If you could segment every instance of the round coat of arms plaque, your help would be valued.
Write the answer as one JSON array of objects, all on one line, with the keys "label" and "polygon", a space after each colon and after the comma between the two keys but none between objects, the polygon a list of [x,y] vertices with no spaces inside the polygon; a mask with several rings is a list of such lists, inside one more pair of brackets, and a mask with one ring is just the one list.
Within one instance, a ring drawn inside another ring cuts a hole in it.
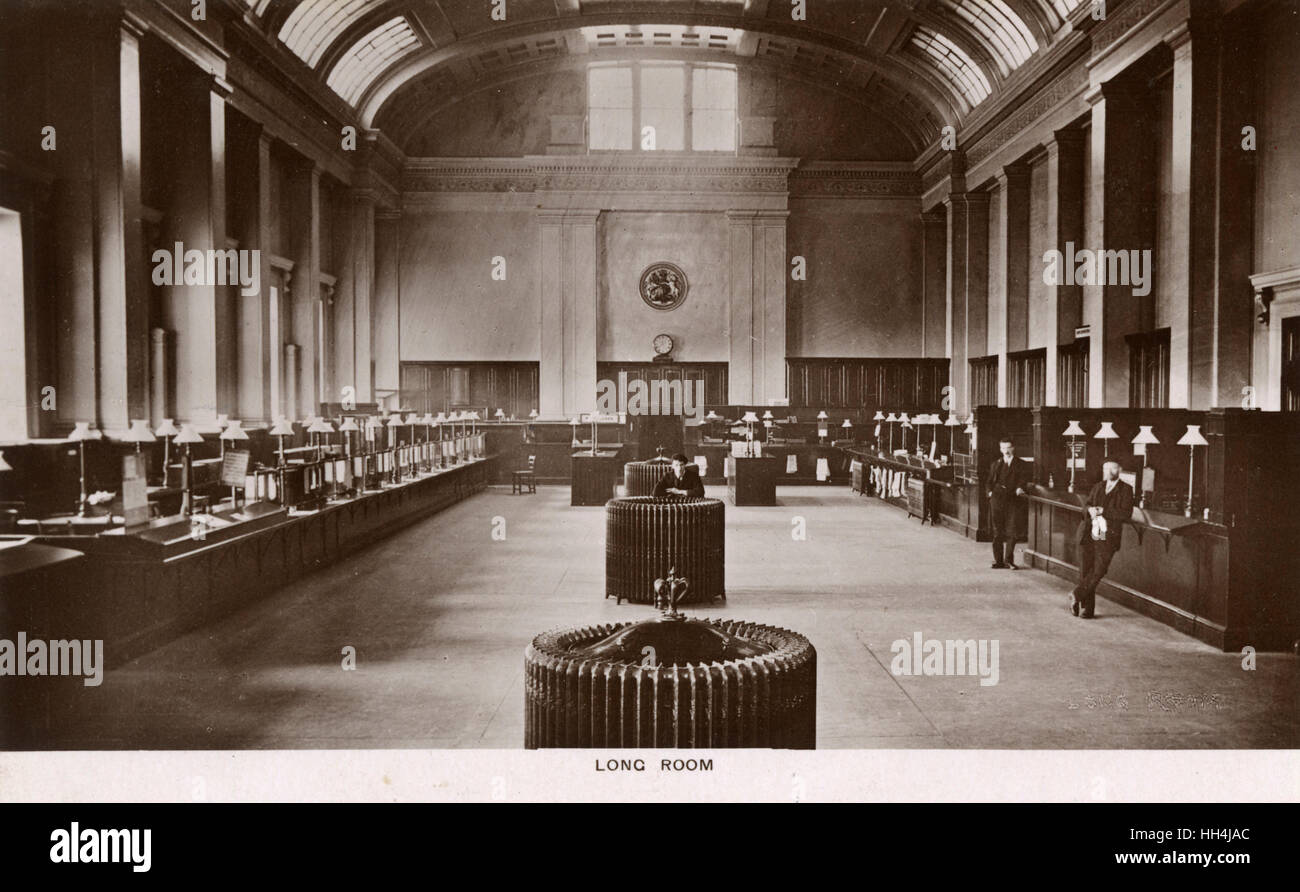
[{"label": "round coat of arms plaque", "polygon": [[645,303],[651,307],[661,310],[671,310],[681,305],[687,296],[688,282],[683,270],[671,262],[657,262],[648,266],[641,275],[639,285],[640,294]]}]

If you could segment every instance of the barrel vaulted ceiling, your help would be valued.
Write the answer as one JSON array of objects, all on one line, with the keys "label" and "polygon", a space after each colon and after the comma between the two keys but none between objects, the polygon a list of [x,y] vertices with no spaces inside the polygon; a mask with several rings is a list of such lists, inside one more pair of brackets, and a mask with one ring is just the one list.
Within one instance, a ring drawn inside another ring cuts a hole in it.
[{"label": "barrel vaulted ceiling", "polygon": [[246,20],[270,41],[279,43],[352,108],[364,126],[383,130],[399,146],[433,114],[457,98],[494,83],[602,59],[650,56],[736,58],[780,69],[846,95],[900,127],[919,152],[937,139],[944,125],[959,127],[972,111],[998,93],[1018,69],[1068,33],[1067,18],[1084,0],[803,0],[804,20],[794,20],[795,0],[504,0],[505,21],[492,18],[496,0],[242,0]]}]

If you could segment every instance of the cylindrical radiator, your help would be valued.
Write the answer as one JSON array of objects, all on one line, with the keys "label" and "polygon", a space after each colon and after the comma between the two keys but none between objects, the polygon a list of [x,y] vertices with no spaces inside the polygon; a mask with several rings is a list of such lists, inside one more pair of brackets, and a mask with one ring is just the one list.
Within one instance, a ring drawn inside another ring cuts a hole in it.
[{"label": "cylindrical radiator", "polygon": [[628,497],[639,496],[651,496],[658,482],[668,471],[671,467],[671,461],[663,458],[657,458],[644,461],[627,462],[624,467],[624,495]]},{"label": "cylindrical radiator", "polygon": [[612,499],[606,503],[606,597],[613,596],[619,601],[654,604],[653,580],[667,576],[670,569],[675,568],[678,576],[688,579],[692,588],[683,603],[699,603],[725,597],[724,546],[725,521],[723,501],[712,498],[661,500],[640,496]]},{"label": "cylindrical radiator", "polygon": [[564,747],[759,748],[814,749],[816,733],[816,651],[806,637],[784,629],[732,620],[690,621],[738,638],[763,653],[742,658],[669,665],[641,665],[639,655],[628,659],[602,659],[583,652],[587,647],[629,627],[627,623],[554,631],[537,636],[525,652],[525,747],[529,749]]}]

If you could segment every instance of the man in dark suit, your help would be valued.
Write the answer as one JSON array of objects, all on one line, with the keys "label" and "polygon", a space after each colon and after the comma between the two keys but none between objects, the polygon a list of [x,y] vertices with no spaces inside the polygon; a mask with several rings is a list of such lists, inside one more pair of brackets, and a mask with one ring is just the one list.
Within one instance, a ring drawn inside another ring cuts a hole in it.
[{"label": "man in dark suit", "polygon": [[1107,461],[1103,466],[1103,479],[1092,488],[1086,503],[1087,514],[1077,530],[1080,549],[1080,581],[1071,594],[1070,608],[1072,613],[1083,618],[1093,618],[1096,587],[1104,576],[1115,553],[1121,547],[1123,523],[1131,518],[1133,503],[1133,489],[1119,478],[1120,470],[1119,462]]},{"label": "man in dark suit", "polygon": [[1001,456],[989,469],[987,494],[989,499],[993,539],[992,544],[994,560],[991,568],[998,569],[1003,568],[1018,569],[1014,562],[1014,550],[1018,535],[1019,499],[1025,495],[1025,486],[1029,484],[1030,472],[1029,465],[1015,457],[1013,443],[1004,437],[999,443]]},{"label": "man in dark suit", "polygon": [[705,495],[704,487],[699,475],[698,470],[694,464],[689,464],[685,455],[678,453],[673,455],[670,469],[657,483],[653,494],[654,498],[666,498],[671,496],[701,498]]}]

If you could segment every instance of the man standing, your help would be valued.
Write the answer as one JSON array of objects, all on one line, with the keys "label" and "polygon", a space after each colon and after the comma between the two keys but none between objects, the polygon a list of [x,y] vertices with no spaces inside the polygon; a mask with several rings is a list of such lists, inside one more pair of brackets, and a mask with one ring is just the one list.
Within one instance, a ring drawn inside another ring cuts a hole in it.
[{"label": "man standing", "polygon": [[988,473],[989,488],[987,494],[989,499],[993,539],[992,544],[994,559],[991,568],[998,569],[1005,568],[1018,569],[1014,562],[1014,550],[1018,535],[1019,498],[1025,495],[1025,486],[1029,483],[1030,470],[1028,465],[1015,457],[1013,444],[1009,438],[1002,438],[999,443],[1001,458],[994,462]]},{"label": "man standing", "polygon": [[672,456],[671,468],[657,483],[653,493],[654,498],[665,498],[671,496],[703,498],[705,491],[696,466],[688,463],[685,455],[679,453]]},{"label": "man standing", "polygon": [[1087,515],[1079,526],[1078,539],[1080,550],[1080,574],[1079,583],[1071,594],[1070,608],[1072,613],[1083,618],[1093,618],[1096,587],[1104,576],[1115,553],[1121,547],[1123,523],[1132,517],[1133,491],[1129,485],[1119,479],[1120,467],[1117,461],[1107,461],[1103,466],[1103,479],[1092,488],[1087,500]]}]

